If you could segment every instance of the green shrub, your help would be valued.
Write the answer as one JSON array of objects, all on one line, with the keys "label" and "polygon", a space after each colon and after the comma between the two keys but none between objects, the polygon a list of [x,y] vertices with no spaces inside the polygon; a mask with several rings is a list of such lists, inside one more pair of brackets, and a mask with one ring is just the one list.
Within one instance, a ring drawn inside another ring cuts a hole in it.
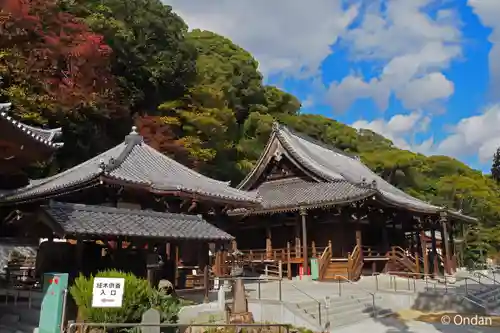
[{"label": "green shrub", "polygon": [[165,294],[151,287],[147,281],[136,277],[135,275],[114,270],[110,270],[97,273],[95,277],[112,278],[125,278],[124,294],[122,307],[118,308],[92,308],[92,295],[94,276],[86,277],[82,275],[75,279],[74,283],[70,288],[70,292],[78,308],[81,319],[90,322],[131,323],[140,322],[142,314],[150,308],[155,308],[161,312],[162,322],[176,322],[178,313],[180,309],[180,301],[174,297]]}]

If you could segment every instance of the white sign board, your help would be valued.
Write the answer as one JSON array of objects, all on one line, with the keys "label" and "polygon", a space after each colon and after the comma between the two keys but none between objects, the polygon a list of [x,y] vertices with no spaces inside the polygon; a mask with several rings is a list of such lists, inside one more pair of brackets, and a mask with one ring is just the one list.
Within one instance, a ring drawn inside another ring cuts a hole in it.
[{"label": "white sign board", "polygon": [[123,301],[125,278],[103,278],[95,277],[94,280],[93,288],[92,307],[104,308],[115,307],[121,307]]}]

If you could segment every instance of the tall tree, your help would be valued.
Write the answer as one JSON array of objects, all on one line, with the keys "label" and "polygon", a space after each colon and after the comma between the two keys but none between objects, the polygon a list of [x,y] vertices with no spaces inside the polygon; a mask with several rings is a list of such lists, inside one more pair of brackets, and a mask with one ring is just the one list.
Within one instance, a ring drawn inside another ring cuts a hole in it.
[{"label": "tall tree", "polygon": [[491,174],[493,179],[498,183],[500,182],[500,148],[497,148],[497,149],[493,157],[492,165],[491,170]]},{"label": "tall tree", "polygon": [[110,127],[109,123],[123,118],[123,107],[117,104],[117,92],[113,77],[109,69],[109,61],[112,50],[103,40],[103,36],[95,33],[78,18],[71,14],[60,10],[55,0],[0,0],[0,75],[3,79],[0,95],[0,99],[12,102],[17,117],[34,124],[48,124],[52,127],[59,126],[65,127],[64,140],[67,144],[60,152],[65,158],[59,160],[61,165],[70,165],[94,155],[109,145],[116,127]]},{"label": "tall tree", "polygon": [[111,59],[112,71],[125,96],[124,100],[129,106],[132,114],[147,114],[152,115],[156,113],[158,105],[166,101],[178,99],[184,95],[188,87],[196,76],[196,50],[184,39],[187,32],[187,26],[181,18],[173,12],[171,7],[163,4],[160,0],[61,0],[61,7],[78,16],[83,17],[92,30],[104,36],[104,41],[112,47],[113,51]]}]

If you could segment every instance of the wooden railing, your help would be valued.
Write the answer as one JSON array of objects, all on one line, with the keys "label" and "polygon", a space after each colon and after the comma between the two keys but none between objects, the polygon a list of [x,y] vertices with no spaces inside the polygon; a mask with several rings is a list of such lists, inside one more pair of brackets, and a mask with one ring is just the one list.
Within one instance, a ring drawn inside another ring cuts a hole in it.
[{"label": "wooden railing", "polygon": [[365,257],[384,257],[385,255],[386,254],[382,251],[381,251],[375,247],[371,246],[361,246],[364,258]]},{"label": "wooden railing", "polygon": [[319,278],[320,280],[324,278],[327,269],[329,264],[332,257],[332,244],[330,240],[328,244],[328,245],[323,251],[320,257],[319,258]]},{"label": "wooden railing", "polygon": [[357,245],[353,248],[353,252],[349,254],[348,261],[349,280],[354,281],[359,279],[361,275],[364,263],[362,249]]},{"label": "wooden railing", "polygon": [[389,252],[387,253],[387,257],[391,260],[401,264],[402,265],[409,271],[413,273],[418,273],[417,270],[417,265],[416,263],[417,259],[410,254],[409,253],[407,254],[405,250],[402,248],[398,246],[393,246]]}]

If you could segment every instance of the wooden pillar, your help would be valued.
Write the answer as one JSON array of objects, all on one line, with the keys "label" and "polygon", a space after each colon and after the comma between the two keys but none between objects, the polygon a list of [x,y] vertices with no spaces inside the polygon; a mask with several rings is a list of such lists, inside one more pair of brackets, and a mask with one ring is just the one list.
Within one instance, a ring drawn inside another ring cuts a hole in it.
[{"label": "wooden pillar", "polygon": [[457,266],[456,250],[455,246],[454,237],[454,227],[453,223],[450,223],[449,237],[450,251],[451,265],[452,273],[456,272]]},{"label": "wooden pillar", "polygon": [[302,254],[304,262],[303,264],[304,274],[304,275],[308,275],[309,273],[309,267],[308,252],[307,243],[308,245],[307,238],[307,212],[305,209],[301,209],[300,212],[301,219],[302,225],[302,239],[303,249]]},{"label": "wooden pillar", "polygon": [[387,226],[387,224],[384,220],[382,223],[382,242],[383,250],[384,254],[388,252],[390,248],[389,241]]},{"label": "wooden pillar", "polygon": [[437,251],[436,236],[436,232],[435,234],[436,228],[437,227],[433,224],[431,224],[431,242],[432,246],[433,264],[433,275],[435,276],[439,275],[438,255]]},{"label": "wooden pillar", "polygon": [[199,252],[197,253],[198,257],[198,265],[202,271],[203,271],[206,266],[208,266],[209,262],[209,244],[207,243],[202,243],[200,244],[199,245]]},{"label": "wooden pillar", "polygon": [[429,274],[429,265],[427,251],[427,244],[425,238],[425,233],[423,229],[420,232],[420,238],[422,254],[423,258],[424,268],[424,274]]},{"label": "wooden pillar", "polygon": [[450,263],[450,249],[448,241],[448,232],[447,223],[448,225],[447,213],[445,212],[441,212],[440,216],[440,220],[442,228],[442,243],[444,243],[444,246],[442,245],[443,256],[445,271],[446,274],[451,274]]},{"label": "wooden pillar", "polygon": [[300,223],[299,219],[296,220],[295,229],[295,256],[296,258],[300,257],[301,253],[301,249],[300,230]]},{"label": "wooden pillar", "polygon": [[361,216],[359,203],[356,207],[356,224],[355,228],[356,228],[355,234],[356,240],[356,245],[357,247],[358,245],[361,256],[363,255],[362,240],[361,221]]},{"label": "wooden pillar", "polygon": [[287,277],[290,280],[292,280],[291,261],[291,247],[290,242],[287,242]]},{"label": "wooden pillar", "polygon": [[77,238],[76,243],[76,253],[75,251],[77,271],[80,273],[85,273],[84,270],[83,264],[84,260],[84,246],[83,239],[79,238]]}]

